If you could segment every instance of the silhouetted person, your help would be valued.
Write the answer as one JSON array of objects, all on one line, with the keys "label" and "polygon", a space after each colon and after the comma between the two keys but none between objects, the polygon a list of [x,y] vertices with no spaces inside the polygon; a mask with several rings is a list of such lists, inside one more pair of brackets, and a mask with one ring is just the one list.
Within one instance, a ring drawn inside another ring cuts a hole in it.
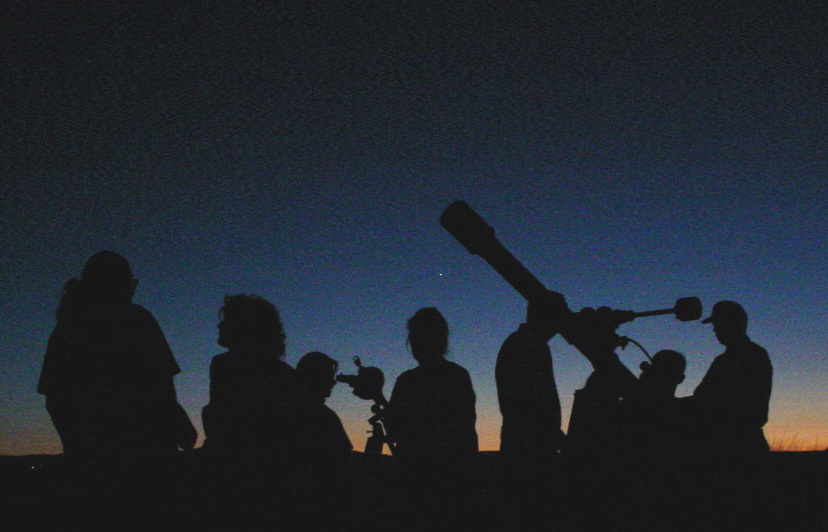
[{"label": "silhouetted person", "polygon": [[549,290],[545,298],[530,300],[527,309],[526,320],[503,343],[497,357],[495,373],[499,406],[502,417],[501,440],[499,457],[503,466],[502,499],[507,511],[503,513],[505,520],[499,527],[522,529],[553,519],[559,520],[557,488],[562,480],[557,468],[559,453],[564,444],[564,435],[561,429],[561,408],[553,370],[553,362],[548,343],[559,331],[563,318],[568,311],[564,297]]},{"label": "silhouetted person", "polygon": [[622,473],[630,472],[626,461],[630,435],[624,401],[637,393],[640,381],[620,360],[615,351],[620,342],[616,333],[617,323],[607,317],[603,311],[587,307],[572,315],[564,326],[566,339],[590,361],[594,369],[583,388],[576,391],[567,434],[566,463],[568,472],[567,489],[574,497],[571,512],[574,528],[589,530],[612,530],[621,528],[620,519],[629,514],[631,489]]},{"label": "silhouetted person", "polygon": [[151,313],[132,301],[137,282],[126,259],[112,251],[101,251],[87,259],[80,279],[71,279],[66,283],[57,312],[57,324],[50,337],[37,390],[46,396],[46,406],[62,442],[65,455],[77,458],[115,458],[122,460],[132,457],[169,455],[179,448],[193,448],[197,435],[186,414],[177,402],[173,378],[180,371],[162,331]]},{"label": "silhouetted person", "polygon": [[294,462],[293,414],[297,405],[297,387],[294,369],[285,362],[285,335],[279,312],[273,304],[258,295],[238,294],[225,296],[218,327],[218,344],[229,350],[213,357],[210,367],[210,402],[202,411],[211,476],[208,480],[208,517],[203,525],[216,530],[274,528],[290,525],[291,514],[285,512],[285,508],[295,506],[290,500],[294,472],[286,471]]},{"label": "silhouetted person", "polygon": [[148,310],[132,302],[137,282],[126,259],[112,251],[100,251],[86,261],[80,279],[71,279],[66,283],[57,311],[57,323],[50,337],[37,390],[46,396],[46,406],[63,444],[68,485],[62,496],[64,505],[45,509],[59,516],[61,528],[108,529],[114,521],[148,529],[171,525],[178,506],[170,484],[177,448],[192,449],[198,436],[189,418],[177,401],[173,378],[180,370],[157,322]]},{"label": "silhouetted person", "polygon": [[639,378],[639,389],[642,396],[655,402],[668,402],[675,398],[675,392],[679,384],[683,382],[685,377],[686,359],[683,354],[670,350],[661,350],[655,354],[650,362],[643,362],[640,366],[642,372]]},{"label": "silhouetted person", "polygon": [[639,366],[642,370],[637,382],[629,380],[630,388],[621,388],[599,371],[595,371],[588,379],[585,387],[577,391],[569,428],[570,448],[572,452],[591,455],[589,459],[600,461],[605,468],[610,461],[613,466],[637,466],[627,463],[639,457],[653,463],[669,454],[679,457],[681,452],[687,450],[686,441],[689,435],[686,416],[679,407],[675,392],[677,387],[685,378],[686,359],[682,354],[671,350],[661,350],[654,355],[651,362],[644,362]]},{"label": "silhouetted person", "polygon": [[723,463],[748,461],[768,454],[769,448],[763,433],[763,427],[767,421],[772,384],[772,366],[766,350],[750,340],[747,334],[748,316],[742,306],[732,301],[722,301],[715,304],[711,316],[701,322],[712,323],[717,340],[725,347],[725,352],[716,358],[688,401],[695,421],[699,445],[714,459]]},{"label": "silhouetted person", "polygon": [[289,486],[292,521],[301,528],[310,530],[343,529],[341,521],[343,509],[351,505],[352,500],[347,483],[352,446],[339,417],[325,403],[337,381],[335,379],[338,363],[326,354],[319,352],[311,352],[304,355],[297,364],[295,373],[298,386],[298,402],[291,416],[290,438],[292,442]]},{"label": "silhouetted person", "polygon": [[476,414],[475,407],[476,397],[470,377],[466,370],[457,364],[445,359],[448,346],[448,325],[441,313],[434,306],[418,310],[408,321],[408,342],[412,355],[419,364],[416,368],[403,372],[396,380],[385,416],[385,420],[390,434],[397,445],[397,454],[402,461],[425,462],[467,460],[477,455],[478,441],[475,428]]},{"label": "silhouetted person", "polygon": [[554,376],[552,359],[548,341],[558,333],[563,313],[568,310],[562,295],[550,291],[547,299],[531,301],[528,306],[526,322],[507,338],[498,353],[495,372],[499,405],[503,420],[501,432],[500,455],[511,461],[531,461],[536,465],[550,462],[563,447],[564,437],[561,427],[561,407]]},{"label": "silhouetted person", "polygon": [[204,407],[202,414],[206,436],[205,448],[239,456],[253,454],[267,456],[277,453],[285,441],[284,436],[290,429],[286,425],[285,414],[296,401],[296,386],[294,369],[282,360],[285,354],[285,336],[279,313],[275,306],[265,299],[255,295],[240,294],[226,296],[220,314],[218,344],[227,348],[227,352],[214,356],[210,366],[210,403]]},{"label": "silhouetted person", "polygon": [[316,464],[325,463],[333,465],[347,460],[353,447],[340,419],[335,412],[325,405],[325,401],[329,397],[336,382],[336,372],[339,364],[326,354],[319,352],[310,352],[303,356],[297,365],[295,373],[298,385],[297,424],[291,431],[298,437],[298,451]]},{"label": "silhouetted person", "polygon": [[446,320],[435,307],[427,307],[419,310],[408,320],[408,346],[419,366],[404,372],[397,378],[385,414],[385,425],[392,440],[396,442],[395,454],[403,467],[404,504],[407,509],[402,526],[409,528],[429,528],[437,524],[446,527],[469,523],[470,479],[478,453],[478,440],[475,428],[476,414],[475,407],[476,397],[469,374],[463,367],[446,359],[449,329]]},{"label": "silhouetted person", "polygon": [[671,350],[661,350],[654,355],[651,362],[643,362],[640,366],[642,371],[639,377],[639,384],[636,390],[625,398],[626,407],[628,411],[625,417],[629,420],[628,430],[635,431],[633,449],[638,452],[659,455],[681,452],[686,444],[687,434],[687,422],[678,410],[678,400],[675,395],[676,389],[685,379],[686,359],[681,353]]},{"label": "silhouetted person", "polygon": [[747,334],[748,316],[741,304],[731,301],[720,301],[715,304],[711,315],[701,323],[712,323],[716,338],[725,348],[724,353],[716,357],[692,395],[679,401],[690,423],[690,443],[694,452],[689,461],[693,473],[689,483],[698,502],[698,529],[713,530],[750,530],[763,528],[773,513],[773,500],[768,499],[767,460],[769,449],[762,428],[767,421],[772,384],[772,366],[766,350],[750,340]]}]

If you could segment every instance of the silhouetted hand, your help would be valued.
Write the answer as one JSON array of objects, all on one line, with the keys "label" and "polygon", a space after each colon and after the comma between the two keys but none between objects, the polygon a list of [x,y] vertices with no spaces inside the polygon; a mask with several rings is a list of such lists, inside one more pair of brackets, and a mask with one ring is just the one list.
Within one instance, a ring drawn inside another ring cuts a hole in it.
[{"label": "silhouetted hand", "polygon": [[566,325],[571,315],[569,308],[563,295],[557,292],[550,290],[546,290],[542,295],[529,300],[527,314],[527,323],[532,330],[546,339],[550,339],[560,332]]}]

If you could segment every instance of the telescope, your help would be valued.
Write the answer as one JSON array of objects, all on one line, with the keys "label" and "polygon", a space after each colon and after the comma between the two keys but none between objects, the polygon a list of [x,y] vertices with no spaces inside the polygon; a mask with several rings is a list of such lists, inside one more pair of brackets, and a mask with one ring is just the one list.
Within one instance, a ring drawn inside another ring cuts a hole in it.
[{"label": "telescope", "polygon": [[[464,201],[458,200],[449,205],[440,217],[440,224],[472,254],[480,256],[525,299],[529,302],[542,300],[549,292],[545,286],[499,242],[492,227]],[[673,308],[638,312],[600,307],[596,314],[608,325],[614,328],[639,317],[673,314],[680,321],[691,321],[699,319],[702,313],[701,301],[695,297],[685,297],[677,300]],[[560,334],[571,344],[572,340],[564,329]],[[568,321],[577,320],[575,313],[569,311],[570,317]]]},{"label": "telescope", "polygon": [[384,374],[379,368],[371,366],[363,366],[360,358],[355,356],[353,360],[358,369],[358,373],[354,375],[338,374],[335,381],[344,383],[350,386],[353,390],[354,395],[362,399],[369,400],[373,400],[383,405],[387,404],[382,391],[385,381]]},{"label": "telescope", "polygon": [[364,400],[374,400],[374,405],[370,408],[373,414],[368,421],[372,428],[369,432],[371,436],[366,440],[365,455],[382,455],[383,445],[387,445],[393,455],[397,446],[387,434],[384,423],[384,411],[388,404],[382,390],[385,382],[384,373],[377,367],[363,365],[359,357],[355,356],[353,360],[358,369],[357,375],[338,374],[335,379],[352,387],[354,395]]}]

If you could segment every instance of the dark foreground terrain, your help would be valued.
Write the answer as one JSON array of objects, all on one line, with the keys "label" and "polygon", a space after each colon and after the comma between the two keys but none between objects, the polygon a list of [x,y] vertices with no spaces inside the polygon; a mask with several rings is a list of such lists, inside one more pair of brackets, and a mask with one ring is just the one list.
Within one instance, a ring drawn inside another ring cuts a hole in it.
[{"label": "dark foreground terrain", "polygon": [[706,478],[704,482],[686,483],[676,479],[655,483],[633,474],[611,480],[599,474],[593,477],[563,467],[559,476],[541,487],[508,479],[497,453],[481,453],[479,465],[467,483],[452,482],[430,484],[424,495],[413,497],[409,480],[391,457],[370,457],[355,452],[339,490],[325,481],[297,477],[296,471],[279,480],[274,472],[219,469],[209,456],[198,450],[182,453],[170,462],[120,471],[79,469],[60,456],[0,456],[0,489],[3,530],[169,530],[389,530],[709,530],[828,531],[828,452],[773,452],[767,466],[742,478]]}]

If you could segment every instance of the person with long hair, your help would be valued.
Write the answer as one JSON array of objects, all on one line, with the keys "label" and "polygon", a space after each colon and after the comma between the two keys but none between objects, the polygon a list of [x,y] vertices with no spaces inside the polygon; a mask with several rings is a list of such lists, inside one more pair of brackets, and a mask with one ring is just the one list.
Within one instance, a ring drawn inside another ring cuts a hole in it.
[{"label": "person with long hair", "polygon": [[220,322],[218,326],[218,344],[229,350],[213,357],[210,366],[210,403],[203,408],[202,415],[206,436],[205,447],[212,450],[226,452],[237,455],[272,455],[285,441],[283,436],[290,428],[285,426],[290,405],[296,401],[296,387],[294,369],[283,360],[285,355],[285,335],[279,312],[271,302],[257,295],[237,294],[226,296],[220,312]]},{"label": "person with long hair", "polygon": [[417,311],[407,322],[408,333],[407,346],[419,366],[401,373],[395,383],[385,414],[385,423],[390,437],[395,443],[395,455],[402,467],[404,492],[400,526],[426,529],[436,526],[456,529],[473,528],[475,504],[471,502],[474,486],[473,477],[478,454],[478,438],[475,428],[476,414],[475,407],[476,397],[468,370],[447,359],[449,328],[444,316],[435,307],[426,307]]},{"label": "person with long hair", "polygon": [[115,458],[121,460],[134,456],[156,456],[172,453],[179,448],[193,448],[198,435],[177,400],[173,377],[181,371],[158,324],[150,312],[132,301],[137,284],[128,261],[113,251],[101,251],[87,259],[80,279],[71,279],[66,283],[57,311],[57,323],[50,336],[38,385],[38,392],[46,396],[46,407],[60,437],[65,455],[80,458]]},{"label": "person with long hair", "polygon": [[407,321],[408,333],[407,344],[418,366],[403,373],[396,380],[385,416],[389,432],[396,445],[396,454],[405,462],[443,462],[472,459],[478,453],[478,440],[475,428],[476,414],[475,407],[476,397],[468,371],[454,362],[447,360],[449,327],[443,315],[435,307],[427,307],[419,310]]}]

